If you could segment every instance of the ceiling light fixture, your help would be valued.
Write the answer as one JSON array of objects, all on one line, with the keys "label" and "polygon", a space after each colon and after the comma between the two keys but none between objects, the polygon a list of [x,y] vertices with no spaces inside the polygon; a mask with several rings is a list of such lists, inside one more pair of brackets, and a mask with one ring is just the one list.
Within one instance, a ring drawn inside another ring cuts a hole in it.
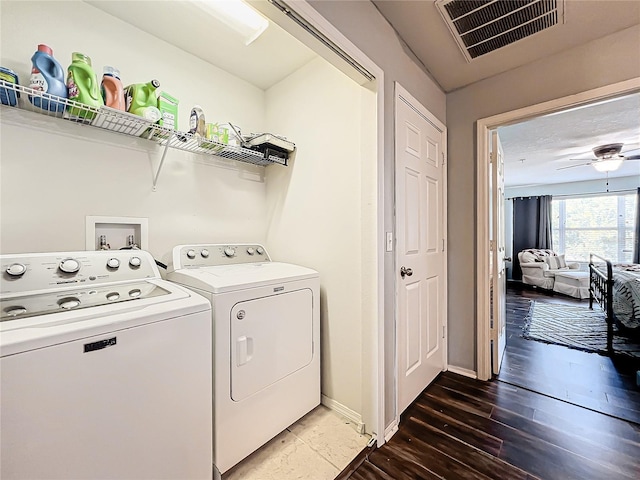
[{"label": "ceiling light fixture", "polygon": [[623,163],[623,159],[615,158],[606,159],[597,161],[592,163],[593,167],[599,172],[609,172],[617,170]]},{"label": "ceiling light fixture", "polygon": [[268,27],[269,21],[242,0],[199,0],[194,2],[197,6],[209,14],[213,16],[243,36],[247,46],[257,39]]}]

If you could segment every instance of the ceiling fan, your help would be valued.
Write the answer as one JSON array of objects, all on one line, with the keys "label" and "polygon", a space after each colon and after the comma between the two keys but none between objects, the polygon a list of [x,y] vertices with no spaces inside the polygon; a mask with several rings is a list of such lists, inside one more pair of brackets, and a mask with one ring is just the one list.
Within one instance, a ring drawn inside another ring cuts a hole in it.
[{"label": "ceiling fan", "polygon": [[[592,165],[598,172],[608,172],[618,170],[624,161],[636,160],[640,160],[640,155],[622,155],[621,152],[623,145],[622,143],[613,143],[594,147],[592,150],[596,158],[592,159],[587,163],[583,163],[579,165],[573,165],[556,169],[559,170],[583,166]],[[584,162],[586,159],[570,159]]]}]

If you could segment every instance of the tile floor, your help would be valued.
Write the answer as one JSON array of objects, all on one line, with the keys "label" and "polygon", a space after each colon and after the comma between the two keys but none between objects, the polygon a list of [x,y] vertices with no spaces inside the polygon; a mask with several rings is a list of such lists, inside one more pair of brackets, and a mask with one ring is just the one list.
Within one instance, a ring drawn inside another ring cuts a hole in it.
[{"label": "tile floor", "polygon": [[332,410],[321,405],[315,409],[225,474],[223,480],[287,480],[291,479],[302,480],[333,480],[368,443],[370,436],[356,433],[356,425]]}]

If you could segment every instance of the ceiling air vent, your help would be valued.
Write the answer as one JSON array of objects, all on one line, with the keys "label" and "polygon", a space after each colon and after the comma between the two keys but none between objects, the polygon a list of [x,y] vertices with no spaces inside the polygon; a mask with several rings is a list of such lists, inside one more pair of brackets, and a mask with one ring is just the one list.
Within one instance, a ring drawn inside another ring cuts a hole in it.
[{"label": "ceiling air vent", "polygon": [[465,57],[468,61],[510,44],[560,23],[564,23],[564,0],[436,0],[436,5],[455,38]]}]

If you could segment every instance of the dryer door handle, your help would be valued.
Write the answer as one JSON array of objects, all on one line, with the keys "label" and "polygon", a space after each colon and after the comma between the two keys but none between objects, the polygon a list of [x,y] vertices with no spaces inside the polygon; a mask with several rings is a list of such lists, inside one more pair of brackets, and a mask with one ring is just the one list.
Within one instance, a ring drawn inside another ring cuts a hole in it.
[{"label": "dryer door handle", "polygon": [[238,368],[252,360],[253,354],[253,339],[250,337],[242,336],[237,339],[236,343],[237,363]]}]

